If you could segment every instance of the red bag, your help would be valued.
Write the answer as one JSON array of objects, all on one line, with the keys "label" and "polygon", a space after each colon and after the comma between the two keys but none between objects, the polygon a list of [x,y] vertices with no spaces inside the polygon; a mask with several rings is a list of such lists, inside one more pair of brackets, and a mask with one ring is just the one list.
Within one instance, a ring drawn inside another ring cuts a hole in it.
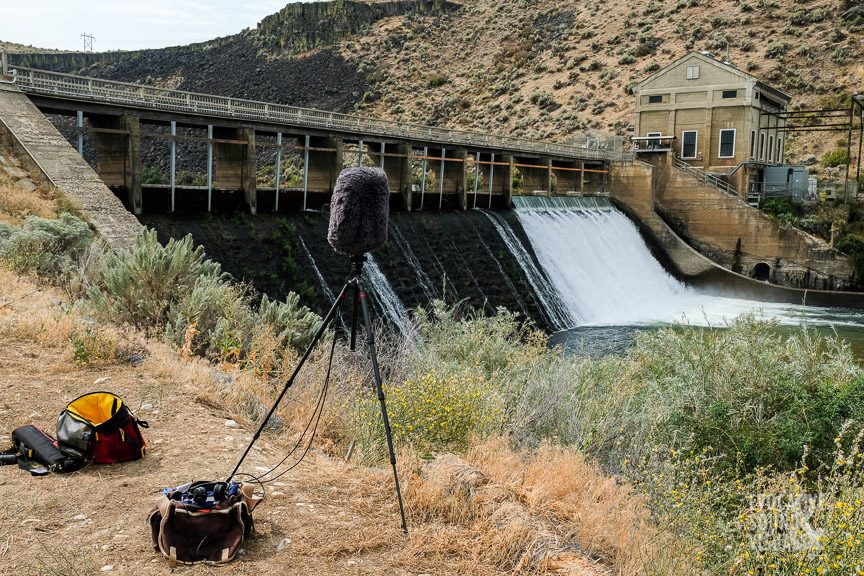
[{"label": "red bag", "polygon": [[57,429],[58,448],[72,456],[97,463],[118,463],[142,458],[146,450],[146,444],[140,429],[149,427],[147,423],[136,419],[119,397],[109,392],[94,392],[80,397],[70,402],[58,418]]}]

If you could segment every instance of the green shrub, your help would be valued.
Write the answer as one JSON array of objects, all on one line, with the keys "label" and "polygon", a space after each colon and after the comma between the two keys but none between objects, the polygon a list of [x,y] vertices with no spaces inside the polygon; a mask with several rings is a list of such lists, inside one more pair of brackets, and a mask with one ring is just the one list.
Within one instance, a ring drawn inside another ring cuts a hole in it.
[{"label": "green shrub", "polygon": [[269,299],[265,293],[262,298],[256,317],[256,324],[260,327],[265,327],[272,332],[281,347],[299,349],[308,346],[321,324],[322,318],[300,303],[300,298],[295,292],[290,292],[286,297],[285,303]]},{"label": "green shrub", "polygon": [[853,280],[858,287],[864,285],[864,236],[856,234],[846,234],[835,243],[835,247],[842,252],[848,255],[853,269]]},{"label": "green shrub", "polygon": [[739,459],[747,470],[766,465],[788,470],[798,462],[805,446],[809,446],[814,462],[825,462],[830,458],[839,421],[859,416],[864,398],[864,376],[854,360],[847,344],[834,337],[825,338],[803,329],[785,337],[775,334],[772,323],[757,321],[753,316],[743,316],[723,330],[665,329],[640,335],[629,357],[637,370],[632,374],[638,388],[638,404],[628,440],[637,444],[652,443],[697,451],[709,448],[718,452],[718,462],[729,464]]},{"label": "green shrub", "polygon": [[847,149],[843,148],[838,148],[825,153],[820,160],[820,164],[824,167],[832,167],[843,166],[847,164],[849,159]]},{"label": "green shrub", "polygon": [[96,309],[110,320],[122,323],[128,323],[147,330],[161,329],[167,324],[169,309],[182,301],[191,293],[199,281],[204,282],[209,278],[219,282],[227,280],[219,264],[206,259],[202,246],[194,247],[191,234],[180,240],[171,239],[165,247],[160,244],[155,231],[145,230],[133,246],[110,256],[102,273],[100,285],[92,290],[89,296]]},{"label": "green shrub", "polygon": [[791,47],[789,43],[782,41],[778,41],[771,44],[767,49],[765,54],[767,58],[772,59],[777,58],[787,53],[790,48]]},{"label": "green shrub", "polygon": [[554,104],[555,102],[553,95],[547,92],[542,90],[538,90],[532,94],[530,99],[532,103],[542,108],[548,107]]},{"label": "green shrub", "polygon": [[801,206],[788,198],[768,198],[761,201],[759,207],[763,212],[780,220],[787,223],[794,224],[801,215]]},{"label": "green shrub", "polygon": [[[445,375],[433,371],[386,388],[388,410],[395,438],[421,451],[466,450],[473,435],[481,437],[489,433],[498,422],[500,409],[493,389],[485,379],[469,375]],[[363,411],[371,414],[364,421],[375,420],[373,414],[379,410],[377,397],[371,393],[362,400],[369,406]]]},{"label": "green shrub", "polygon": [[442,86],[449,82],[449,78],[446,74],[440,73],[431,73],[427,78],[427,87],[434,88]]},{"label": "green shrub", "polygon": [[55,220],[30,215],[21,227],[14,227],[0,223],[0,263],[20,273],[36,273],[55,283],[62,281],[74,268],[74,263],[85,252],[92,240],[92,234],[86,222],[69,213],[63,213]]}]

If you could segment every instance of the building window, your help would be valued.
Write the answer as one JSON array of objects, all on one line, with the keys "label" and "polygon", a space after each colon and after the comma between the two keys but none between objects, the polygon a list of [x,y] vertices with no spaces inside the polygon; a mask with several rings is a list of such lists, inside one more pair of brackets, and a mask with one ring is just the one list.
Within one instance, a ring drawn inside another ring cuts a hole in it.
[{"label": "building window", "polygon": [[760,131],[759,144],[759,160],[765,160],[765,133]]},{"label": "building window", "polygon": [[692,131],[682,131],[682,139],[681,158],[686,159],[695,159],[697,156],[697,146],[698,132],[694,130]]},{"label": "building window", "polygon": [[688,80],[695,79],[699,78],[700,71],[699,66],[686,66],[686,77]]},{"label": "building window", "polygon": [[783,160],[783,138],[778,136],[777,141],[777,151],[776,155],[777,163],[782,164]]},{"label": "building window", "polygon": [[[661,141],[658,139],[651,139],[647,141],[647,145],[649,149],[655,149],[660,147]],[[649,138],[656,138],[662,136],[662,132],[649,132],[645,135]]]},{"label": "building window", "polygon": [[648,102],[652,104],[658,103],[662,103],[662,95],[649,95],[648,98]]},{"label": "building window", "polygon": [[720,129],[719,144],[719,158],[733,158],[735,154],[735,145],[736,129]]},{"label": "building window", "polygon": [[772,134],[768,139],[768,160],[769,162],[773,162],[774,158],[774,148],[773,150],[774,142],[774,137]]},{"label": "building window", "polygon": [[756,100],[760,100],[760,94],[757,90],[755,93],[754,91],[754,96]]},{"label": "building window", "polygon": [[737,98],[737,90],[725,90],[723,91],[722,92],[722,98],[724,99],[728,99]]},{"label": "building window", "polygon": [[754,129],[751,133],[750,148],[750,152],[749,156],[751,159],[755,158],[755,153],[756,133]]}]

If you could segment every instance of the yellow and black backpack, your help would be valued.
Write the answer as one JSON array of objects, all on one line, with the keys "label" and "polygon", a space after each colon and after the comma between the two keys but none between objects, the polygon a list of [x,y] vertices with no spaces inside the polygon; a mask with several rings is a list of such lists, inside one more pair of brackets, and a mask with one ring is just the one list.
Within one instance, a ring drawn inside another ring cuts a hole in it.
[{"label": "yellow and black backpack", "polygon": [[118,396],[109,392],[94,392],[79,397],[68,404],[57,419],[57,438],[58,446],[64,453],[87,462],[104,463],[115,463],[141,459],[145,453],[146,445],[140,428],[148,428],[148,424],[137,419]]}]

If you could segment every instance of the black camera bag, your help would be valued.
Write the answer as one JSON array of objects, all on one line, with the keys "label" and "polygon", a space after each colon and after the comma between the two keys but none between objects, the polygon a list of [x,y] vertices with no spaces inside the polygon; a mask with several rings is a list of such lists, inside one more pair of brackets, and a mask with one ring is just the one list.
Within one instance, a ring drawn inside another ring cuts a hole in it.
[{"label": "black camera bag", "polygon": [[13,449],[17,457],[19,467],[35,474],[39,473],[39,468],[44,468],[46,472],[54,472],[58,473],[69,472],[79,469],[83,464],[82,460],[76,459],[60,451],[54,438],[34,425],[27,425],[16,428],[12,433]]}]

